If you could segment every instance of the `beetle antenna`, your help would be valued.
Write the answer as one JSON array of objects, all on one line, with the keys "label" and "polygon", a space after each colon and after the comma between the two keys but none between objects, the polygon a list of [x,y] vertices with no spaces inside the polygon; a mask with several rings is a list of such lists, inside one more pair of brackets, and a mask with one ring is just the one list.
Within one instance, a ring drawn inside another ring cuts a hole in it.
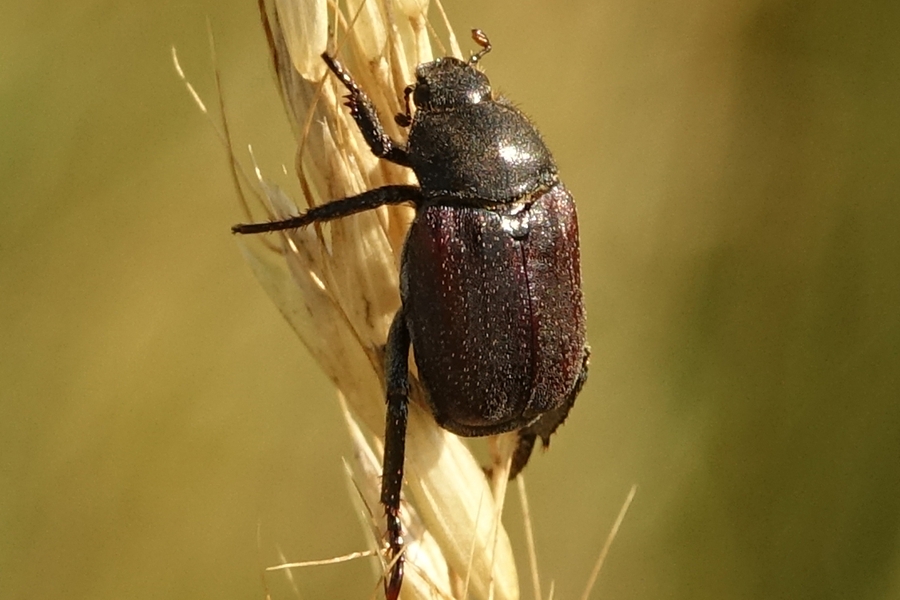
[{"label": "beetle antenna", "polygon": [[472,65],[476,65],[484,55],[491,51],[492,47],[488,37],[481,29],[472,29],[472,38],[482,49],[470,57],[469,62]]}]

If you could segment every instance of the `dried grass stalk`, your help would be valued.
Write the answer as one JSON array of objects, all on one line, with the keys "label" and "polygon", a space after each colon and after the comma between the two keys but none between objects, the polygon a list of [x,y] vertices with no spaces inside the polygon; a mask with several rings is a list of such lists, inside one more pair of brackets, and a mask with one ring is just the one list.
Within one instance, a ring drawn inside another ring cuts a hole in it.
[{"label": "dried grass stalk", "polygon": [[[365,505],[365,529],[372,533],[373,548],[382,548],[383,517],[379,503],[381,440],[384,424],[383,348],[391,320],[400,306],[398,265],[405,234],[413,216],[412,208],[384,207],[324,225],[265,236],[246,236],[238,240],[256,276],[345,400],[348,425],[357,451],[348,465],[355,492]],[[427,2],[416,0],[348,0],[341,9],[322,0],[275,0],[272,6],[259,2],[281,93],[299,145],[295,165],[303,196],[302,206],[313,206],[388,184],[415,184],[411,171],[374,158],[342,103],[343,90],[319,57],[326,49],[338,57],[376,104],[388,131],[396,140],[405,135],[388,117],[400,111],[403,87],[412,80],[415,66],[432,58],[430,38],[434,35],[426,16]],[[507,437],[499,442],[493,491],[481,468],[461,440],[437,426],[421,401],[421,389],[414,379],[407,440],[406,487],[413,499],[403,503],[407,566],[402,598],[519,598],[518,583],[510,545],[499,518],[506,486],[504,468],[512,445]],[[257,183],[270,219],[283,219],[301,212],[296,203],[259,176]],[[459,49],[452,31],[448,26],[446,44],[458,56]]]}]

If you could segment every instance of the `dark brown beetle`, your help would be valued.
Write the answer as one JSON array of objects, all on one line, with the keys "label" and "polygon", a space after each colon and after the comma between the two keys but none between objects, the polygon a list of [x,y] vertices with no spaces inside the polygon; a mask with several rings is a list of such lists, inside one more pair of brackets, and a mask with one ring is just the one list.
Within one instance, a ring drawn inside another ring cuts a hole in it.
[{"label": "dark brown beetle", "polygon": [[[405,243],[401,268],[401,308],[393,320],[386,347],[387,411],[381,500],[385,507],[392,570],[385,580],[386,597],[395,600],[399,594],[404,566],[402,530],[399,515],[409,392],[408,356],[412,346],[428,405],[439,425],[461,436],[483,436],[518,430],[519,441],[512,460],[511,478],[526,465],[537,437],[545,444],[567,415],[587,377],[589,351],[586,344],[577,219],[573,198],[558,178],[557,167],[534,125],[507,100],[493,95],[488,78],[475,67],[492,46],[481,30],[473,30],[473,39],[483,48],[466,62],[449,56],[416,67],[416,83],[405,88],[406,112],[395,116],[396,123],[411,128],[405,146],[387,136],[371,101],[334,57],[322,55],[327,65],[349,91],[347,106],[374,155],[413,169],[420,186],[389,185],[315,207],[302,215],[282,221],[234,226],[233,233],[247,234],[298,228],[390,204],[413,203],[417,213]],[[410,95],[417,110],[413,118],[409,107]]]}]

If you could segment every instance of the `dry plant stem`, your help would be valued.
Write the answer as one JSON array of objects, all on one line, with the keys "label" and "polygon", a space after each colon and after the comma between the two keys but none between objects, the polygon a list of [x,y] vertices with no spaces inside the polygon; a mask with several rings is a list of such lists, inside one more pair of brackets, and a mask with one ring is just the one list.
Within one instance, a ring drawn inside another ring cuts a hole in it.
[{"label": "dry plant stem", "polygon": [[[489,438],[492,460],[492,486],[494,497],[505,499],[508,486],[513,454],[518,443],[518,432],[511,432]],[[493,539],[493,546],[492,550],[495,554],[499,537],[499,531],[504,504],[503,502],[497,502],[495,508]],[[492,580],[488,598],[493,600],[495,591],[494,583]]]},{"label": "dry plant stem", "polygon": [[[350,463],[352,491],[372,547],[380,550],[383,525],[378,498],[382,431],[384,427],[384,379],[382,350],[392,317],[399,307],[398,266],[403,240],[413,214],[408,207],[392,205],[317,227],[237,240],[256,275],[309,350],[346,399],[348,416],[363,434],[351,434],[356,450]],[[415,66],[432,58],[423,0],[350,0],[345,4],[328,4],[323,0],[277,0],[272,4],[260,3],[261,14],[285,107],[297,138],[298,152],[295,162],[304,206],[316,206],[384,185],[408,185],[416,182],[409,171],[374,158],[341,100],[344,91],[334,77],[328,77],[320,56],[326,49],[334,53],[373,100],[391,137],[403,140],[404,132],[388,117],[402,110],[403,89],[412,79]],[[471,597],[517,599],[517,578],[508,539],[498,520],[501,498],[495,499],[479,465],[459,439],[438,427],[421,402],[421,389],[413,376],[406,451],[406,485],[416,507],[403,502],[401,514],[406,542],[407,570],[401,598],[433,597],[452,598],[451,578],[468,579]],[[286,194],[258,176],[255,184],[270,219],[283,219],[302,212]],[[458,48],[451,32],[447,46]],[[317,403],[318,397],[298,400]],[[388,565],[378,567],[379,576]]]},{"label": "dry plant stem", "polygon": [[[350,464],[352,492],[374,551],[382,548],[378,488],[384,408],[383,346],[391,318],[399,306],[397,265],[405,233],[412,216],[408,207],[387,207],[308,230],[294,230],[271,236],[238,239],[241,250],[265,290],[347,401],[346,418],[360,433],[351,435],[357,450]],[[434,31],[425,14],[425,0],[348,0],[345,11],[322,0],[276,0],[274,5],[260,0],[260,10],[283,101],[298,140],[296,167],[305,207],[316,206],[378,186],[414,183],[412,173],[373,158],[341,101],[342,90],[326,73],[320,56],[330,45],[385,116],[400,111],[403,87],[411,80],[415,66],[432,58],[428,35]],[[401,515],[407,538],[407,576],[401,598],[518,598],[517,578],[509,542],[499,519],[507,482],[494,480],[494,495],[478,464],[460,439],[439,428],[421,403],[421,390],[413,376],[407,443],[406,482],[418,510],[404,502]],[[243,200],[245,189],[263,205],[270,219],[284,219],[301,211],[288,195],[265,180],[259,167],[251,179],[238,164],[224,117],[216,130],[228,153],[232,176]],[[337,563],[368,554],[355,553],[335,559],[278,565],[273,570]],[[447,27],[447,45],[458,58],[462,54],[441,6],[436,3]],[[206,107],[185,77],[172,49],[176,69],[200,109],[209,116]],[[508,472],[510,444],[495,463],[495,473]],[[404,137],[390,119],[383,119],[395,140]],[[453,595],[451,581],[466,581],[464,592]],[[382,564],[377,573],[382,577],[388,565]],[[329,23],[329,5],[334,12]]]}]

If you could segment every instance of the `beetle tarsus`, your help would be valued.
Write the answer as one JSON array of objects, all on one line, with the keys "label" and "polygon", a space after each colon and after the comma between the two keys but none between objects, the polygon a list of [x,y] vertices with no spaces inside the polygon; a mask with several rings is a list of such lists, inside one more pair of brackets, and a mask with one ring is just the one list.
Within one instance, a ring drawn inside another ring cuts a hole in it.
[{"label": "beetle tarsus", "polygon": [[396,114],[394,118],[395,122],[400,126],[405,128],[410,126],[412,122],[411,106],[410,101],[411,96],[414,91],[414,86],[408,85],[404,90],[404,98],[405,112]]}]

